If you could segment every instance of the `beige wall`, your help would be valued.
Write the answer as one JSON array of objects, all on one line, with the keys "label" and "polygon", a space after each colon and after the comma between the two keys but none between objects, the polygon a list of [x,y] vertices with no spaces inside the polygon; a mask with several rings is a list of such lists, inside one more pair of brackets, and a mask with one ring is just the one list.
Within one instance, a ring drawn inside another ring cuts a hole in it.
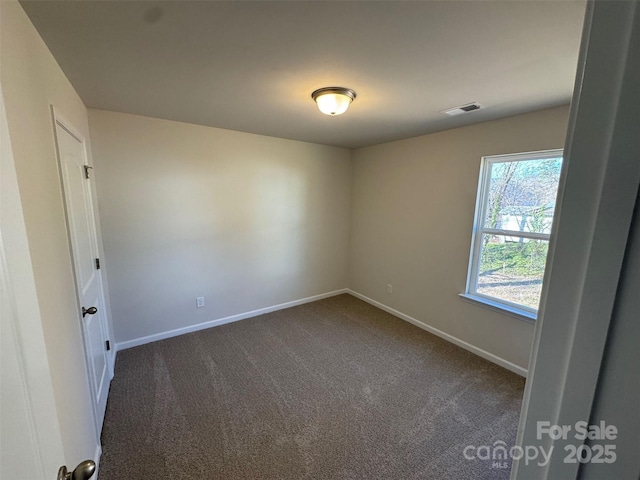
[{"label": "beige wall", "polygon": [[73,465],[87,458],[94,458],[97,443],[79,325],[79,319],[57,162],[49,106],[53,103],[85,136],[89,134],[86,108],[62,72],[18,3],[11,1],[0,1],[0,80],[6,108],[7,120],[23,210],[39,308],[65,455],[59,462]]},{"label": "beige wall", "polygon": [[[568,117],[568,107],[559,107],[353,151],[353,178],[352,195],[349,286],[353,290],[523,368],[527,367],[533,335],[533,324],[464,301],[458,296],[465,288],[480,162],[482,156],[557,148],[563,147]],[[386,294],[386,284],[393,284],[393,294]]]},{"label": "beige wall", "polygon": [[[0,6],[0,74],[35,283],[65,455],[63,461],[70,465],[94,456],[96,442],[79,329],[72,326],[78,314],[49,106],[53,104],[88,140],[90,123],[105,246],[104,261],[109,278],[117,342],[122,342],[348,287],[517,365],[526,367],[534,325],[461,301],[457,295],[464,290],[480,156],[553,148],[563,145],[568,108],[557,108],[354,151],[110,112],[87,110],[16,1],[1,1]],[[206,296],[206,308],[195,309],[195,296]],[[386,295],[386,283],[394,284],[394,294]]]},{"label": "beige wall", "polygon": [[[115,336],[119,343],[347,287],[350,185],[351,181],[350,150],[342,149],[151,118],[97,110],[89,110],[107,273],[109,278]],[[196,309],[196,296],[205,296],[206,308]]]}]

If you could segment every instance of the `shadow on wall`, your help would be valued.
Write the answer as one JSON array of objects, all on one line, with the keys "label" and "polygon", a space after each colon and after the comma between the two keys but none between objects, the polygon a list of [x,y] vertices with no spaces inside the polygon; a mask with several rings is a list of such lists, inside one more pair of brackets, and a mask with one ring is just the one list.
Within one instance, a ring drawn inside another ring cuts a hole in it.
[{"label": "shadow on wall", "polygon": [[[351,172],[349,150],[118,113],[90,110],[91,134],[96,170],[96,179],[116,342],[133,340],[345,288],[347,283]],[[205,307],[196,308],[196,297],[205,297]]]}]

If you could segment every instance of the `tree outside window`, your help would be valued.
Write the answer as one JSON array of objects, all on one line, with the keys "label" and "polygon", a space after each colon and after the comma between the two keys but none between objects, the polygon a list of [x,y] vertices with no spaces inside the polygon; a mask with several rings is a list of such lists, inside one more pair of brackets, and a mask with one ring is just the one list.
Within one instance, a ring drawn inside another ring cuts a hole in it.
[{"label": "tree outside window", "polygon": [[467,291],[468,295],[477,296],[508,307],[536,313],[539,305],[549,241],[554,214],[562,160],[562,150],[484,157],[482,162]]}]

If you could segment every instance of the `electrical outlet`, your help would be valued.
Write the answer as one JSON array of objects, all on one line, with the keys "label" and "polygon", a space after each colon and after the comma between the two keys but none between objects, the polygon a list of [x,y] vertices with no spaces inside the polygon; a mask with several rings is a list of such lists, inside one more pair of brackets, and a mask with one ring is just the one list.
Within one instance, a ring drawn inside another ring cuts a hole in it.
[{"label": "electrical outlet", "polygon": [[205,300],[203,296],[199,297],[196,297],[196,307],[199,308],[203,308],[205,305]]},{"label": "electrical outlet", "polygon": [[387,284],[387,292],[388,294],[392,294],[393,292],[393,286],[391,284]]}]

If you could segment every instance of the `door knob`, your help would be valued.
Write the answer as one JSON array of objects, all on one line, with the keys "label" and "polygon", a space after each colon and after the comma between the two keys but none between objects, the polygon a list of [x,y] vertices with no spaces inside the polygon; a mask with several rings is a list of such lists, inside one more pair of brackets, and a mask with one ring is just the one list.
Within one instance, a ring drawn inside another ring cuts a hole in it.
[{"label": "door knob", "polygon": [[68,472],[66,465],[61,467],[58,472],[57,480],[86,480],[90,478],[95,471],[96,467],[95,462],[90,460],[86,460],[78,465],[72,472]]},{"label": "door knob", "polygon": [[91,307],[87,309],[84,307],[82,307],[82,315],[84,318],[87,314],[92,315],[98,312],[96,307]]}]

